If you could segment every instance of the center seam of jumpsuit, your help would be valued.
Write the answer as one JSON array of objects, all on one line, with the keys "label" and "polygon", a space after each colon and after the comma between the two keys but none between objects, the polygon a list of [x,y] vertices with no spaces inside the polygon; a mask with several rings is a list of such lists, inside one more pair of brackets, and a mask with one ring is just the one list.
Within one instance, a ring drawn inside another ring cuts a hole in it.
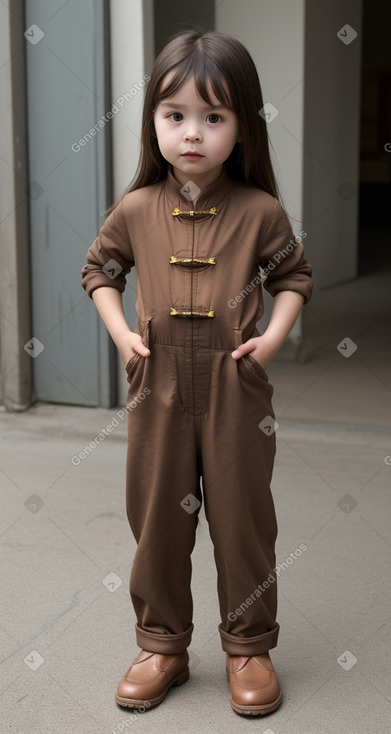
[{"label": "center seam of jumpsuit", "polygon": [[[191,267],[190,271],[182,270],[183,280],[178,281],[182,294],[182,301],[178,307],[190,311],[185,317],[186,326],[184,330],[183,354],[178,353],[175,361],[181,377],[179,395],[182,408],[188,415],[199,416],[206,414],[208,406],[211,375],[211,355],[214,350],[209,341],[212,334],[209,330],[210,326],[202,319],[198,318],[200,311],[214,319],[213,303],[199,303],[198,295],[198,285],[202,283],[203,272]],[[229,180],[225,181],[225,173],[218,189],[209,191],[202,201],[202,207],[199,199],[196,205],[191,201],[192,208],[183,210],[183,205],[179,200],[179,190],[173,195],[171,176],[169,179],[169,184],[166,188],[166,204],[173,203],[172,198],[178,198],[173,210],[170,206],[171,213],[180,226],[178,227],[179,235],[183,231],[190,235],[191,241],[185,235],[191,253],[190,258],[193,262],[198,256],[198,245],[201,225],[221,216],[221,207],[216,205],[226,200],[231,183]],[[173,303],[178,304],[178,291],[174,288],[171,293]],[[215,350],[227,353],[233,348]],[[203,257],[214,254],[201,252]],[[182,257],[188,257],[183,249]],[[177,309],[176,304],[171,310]],[[176,313],[170,315],[177,317]],[[178,257],[177,252],[173,257]]]},{"label": "center seam of jumpsuit", "polygon": [[[202,343],[204,330],[208,328],[206,322],[191,316],[186,318],[187,325],[183,356],[184,362],[184,373],[181,394],[181,402],[183,410],[192,417],[204,415],[207,410],[209,397],[210,373],[210,353],[209,344],[199,351],[198,346]],[[183,273],[185,284],[188,279],[189,286],[190,314],[197,310],[197,287],[200,274],[193,269],[188,273]],[[192,220],[191,239],[191,258],[195,258],[196,248],[196,241],[199,237],[198,219],[194,216]]]},{"label": "center seam of jumpsuit", "polygon": [[[191,334],[192,352],[191,356],[192,372],[192,385],[193,407],[193,416],[196,412],[195,407],[194,381],[194,321],[191,317]],[[192,269],[191,274],[190,300],[190,308],[191,314],[193,311],[193,276],[194,272]],[[195,233],[195,221],[193,216],[192,239],[192,249],[191,258],[194,259]]]}]

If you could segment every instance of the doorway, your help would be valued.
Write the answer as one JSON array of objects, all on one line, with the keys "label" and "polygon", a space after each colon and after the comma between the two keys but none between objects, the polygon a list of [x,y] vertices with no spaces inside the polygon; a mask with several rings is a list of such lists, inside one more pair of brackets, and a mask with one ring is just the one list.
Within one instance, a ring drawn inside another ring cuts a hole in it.
[{"label": "doorway", "polygon": [[359,219],[358,275],[362,276],[391,270],[391,82],[391,56],[389,38],[389,30],[391,26],[391,6],[386,0],[364,1],[363,14],[361,110],[360,151]]}]

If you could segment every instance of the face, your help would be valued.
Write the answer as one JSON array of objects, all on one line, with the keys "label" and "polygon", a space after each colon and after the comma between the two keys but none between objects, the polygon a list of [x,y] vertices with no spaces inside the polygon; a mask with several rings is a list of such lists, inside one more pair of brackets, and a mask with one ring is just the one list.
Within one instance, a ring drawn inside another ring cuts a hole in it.
[{"label": "face", "polygon": [[[162,155],[173,167],[174,175],[183,185],[190,179],[199,185],[206,185],[214,181],[221,173],[222,165],[229,156],[236,142],[240,142],[238,121],[235,113],[222,105],[215,96],[208,81],[208,90],[213,106],[209,105],[198,96],[193,77],[189,77],[179,89],[170,97],[159,102],[154,113],[154,122],[159,148]],[[195,151],[199,156],[183,156],[189,151]],[[162,85],[169,80],[168,75]]]}]

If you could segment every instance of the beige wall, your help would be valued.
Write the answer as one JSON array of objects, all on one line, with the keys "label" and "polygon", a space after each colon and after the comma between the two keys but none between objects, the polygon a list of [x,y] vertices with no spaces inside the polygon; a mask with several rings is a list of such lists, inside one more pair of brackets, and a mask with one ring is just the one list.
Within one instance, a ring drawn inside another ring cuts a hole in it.
[{"label": "beige wall", "polygon": [[[112,104],[150,72],[154,59],[153,41],[154,37],[153,12],[153,0],[110,0],[111,42],[111,72]],[[119,112],[113,118],[112,127],[113,183],[113,194],[116,199],[131,181],[136,171],[140,148],[141,121],[144,98],[144,91],[139,91],[129,101],[125,101]],[[136,316],[134,305],[136,294],[136,274],[133,270],[127,278],[127,286],[123,297],[124,309],[130,327],[134,329],[136,325]],[[126,403],[127,389],[126,375],[122,359],[118,353],[119,406]]]},{"label": "beige wall", "polygon": [[[233,35],[244,43],[254,58],[260,77],[264,101],[271,101],[280,113],[269,125],[270,139],[276,153],[275,170],[281,193],[295,233],[302,228],[309,234],[305,242],[306,256],[313,266],[315,290],[348,280],[356,276],[357,249],[359,142],[360,116],[361,0],[352,0],[348,8],[337,0],[330,0],[322,6],[308,0],[245,0],[239,3],[234,0],[216,3],[216,29]],[[338,39],[337,33],[348,22],[358,33],[358,37],[348,46]],[[316,308],[315,298],[303,311],[291,335],[299,339],[300,330],[305,331],[305,319],[310,315],[307,309]],[[348,181],[357,191],[349,198],[338,189]],[[267,318],[273,301],[266,292]]]},{"label": "beige wall", "polygon": [[15,0],[11,11],[3,2],[0,7],[0,111],[1,119],[0,154],[0,365],[0,402],[8,411],[24,411],[31,405],[32,373],[31,358],[24,349],[24,345],[31,339],[30,318],[29,243],[28,220],[29,200],[26,193],[28,179],[25,88],[25,58],[23,41],[24,23],[23,0]]},{"label": "beige wall", "polygon": [[[245,0],[239,3],[234,0],[224,0],[223,4],[216,3],[216,30],[232,35],[245,45],[255,62],[260,80],[264,103],[271,102],[280,112],[268,126],[272,160],[283,202],[290,216],[294,233],[298,234],[305,226],[303,218],[303,150],[300,142],[303,138],[303,105],[304,85],[301,80],[304,76],[304,20],[305,0],[275,0],[268,2],[261,0]],[[273,304],[273,298],[264,290],[265,314],[258,326],[262,331],[266,327]],[[291,341],[300,341],[301,325],[300,316],[290,334]],[[286,349],[285,354],[292,353],[291,349]],[[284,357],[282,349],[278,357]]]},{"label": "beige wall", "polygon": [[[255,62],[262,87],[264,103],[270,102],[279,110],[279,114],[268,126],[269,137],[272,145],[272,160],[282,196],[287,209],[293,217],[300,220],[303,206],[302,195],[303,161],[301,140],[303,136],[304,54],[304,0],[275,0],[268,2],[261,0],[245,0],[239,3],[234,0],[225,0],[222,4],[217,3],[216,12],[216,30],[231,34],[245,45]],[[300,231],[299,223],[292,222],[295,228]]]}]

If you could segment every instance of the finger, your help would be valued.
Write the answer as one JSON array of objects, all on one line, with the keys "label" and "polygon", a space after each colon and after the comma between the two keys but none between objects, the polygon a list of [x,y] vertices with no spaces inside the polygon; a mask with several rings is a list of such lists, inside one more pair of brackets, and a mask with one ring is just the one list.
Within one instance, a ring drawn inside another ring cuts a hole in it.
[{"label": "finger", "polygon": [[141,356],[149,356],[150,354],[150,350],[145,345],[141,344],[139,347],[139,352]]},{"label": "finger", "polygon": [[244,345],[242,344],[241,343],[231,354],[231,356],[235,359],[240,358],[244,354],[246,353],[246,349]]}]

